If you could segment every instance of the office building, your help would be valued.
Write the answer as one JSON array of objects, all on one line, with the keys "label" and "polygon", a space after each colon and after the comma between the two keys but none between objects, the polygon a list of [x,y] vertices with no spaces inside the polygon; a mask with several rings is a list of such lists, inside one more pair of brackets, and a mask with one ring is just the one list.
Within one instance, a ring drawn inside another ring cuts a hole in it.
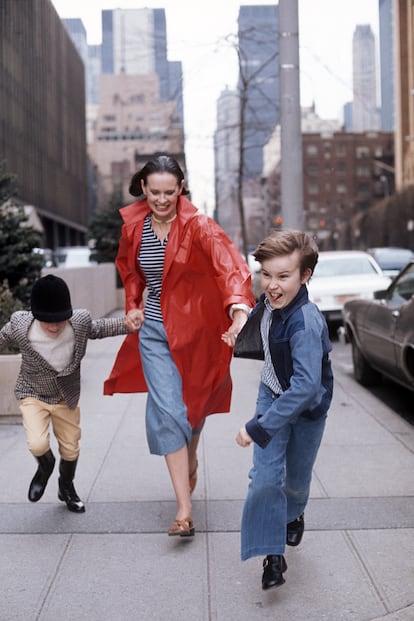
[{"label": "office building", "polygon": [[159,101],[159,79],[156,73],[138,76],[121,74],[105,74],[101,77],[100,92],[100,105],[96,124],[94,141],[90,146],[90,153],[99,170],[97,207],[104,207],[112,194],[121,195],[126,202],[131,198],[128,192],[129,183],[133,173],[157,152],[167,152],[177,159],[185,169],[184,147],[182,127],[177,120],[175,101]]},{"label": "office building", "polygon": [[180,62],[169,62],[167,58],[167,40],[165,10],[161,9],[140,8],[138,9],[118,9],[102,11],[102,73],[107,74],[145,75],[157,73],[159,77],[160,98],[164,101],[172,100],[176,102],[177,115],[183,125],[183,118],[182,67]]},{"label": "office building", "polygon": [[238,88],[240,100],[243,104],[242,135],[244,164],[243,169],[243,178],[248,179],[261,175],[263,163],[263,147],[269,138],[280,117],[279,111],[278,24],[278,5],[240,6],[238,21],[238,34],[240,58]]},{"label": "office building", "polygon": [[217,124],[214,136],[214,150],[215,156],[214,160],[215,172],[215,218],[231,238],[238,244],[240,240],[240,219],[238,209],[239,150],[239,98],[237,92],[226,87],[217,100]]},{"label": "office building", "polygon": [[393,164],[394,150],[394,138],[391,132],[339,132],[330,133],[303,133],[304,204],[306,227],[320,239],[328,237],[340,229],[342,224],[350,221],[353,216],[366,212],[373,204],[393,192],[393,175],[384,178],[382,164],[385,160]]},{"label": "office building", "polygon": [[18,193],[17,198],[22,204],[32,205],[43,223],[45,247],[84,243],[88,219],[87,204],[84,67],[81,59],[50,0],[38,2],[17,2],[13,0],[2,0],[0,8],[0,160],[4,160],[7,171],[17,176]]},{"label": "office building", "polygon": [[359,132],[371,130],[378,130],[380,126],[379,111],[377,105],[377,80],[375,48],[375,38],[370,25],[358,25],[354,31],[353,40],[353,97],[352,120],[352,128],[354,132]]}]

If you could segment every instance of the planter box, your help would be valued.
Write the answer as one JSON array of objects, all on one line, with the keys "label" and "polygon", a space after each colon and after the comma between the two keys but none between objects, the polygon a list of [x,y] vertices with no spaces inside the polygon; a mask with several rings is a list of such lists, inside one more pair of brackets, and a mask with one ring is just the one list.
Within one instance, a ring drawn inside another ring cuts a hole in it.
[{"label": "planter box", "polygon": [[21,414],[18,406],[18,402],[15,397],[14,393],[14,389],[21,363],[21,354],[13,354],[9,355],[5,354],[0,356],[0,416],[13,416]]}]

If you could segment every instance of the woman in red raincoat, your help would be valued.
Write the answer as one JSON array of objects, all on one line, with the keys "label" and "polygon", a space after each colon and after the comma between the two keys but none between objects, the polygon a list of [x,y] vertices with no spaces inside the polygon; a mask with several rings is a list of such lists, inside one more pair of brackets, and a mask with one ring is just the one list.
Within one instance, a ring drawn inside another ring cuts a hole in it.
[{"label": "woman in red raincoat", "polygon": [[[248,266],[223,230],[210,218],[200,213],[184,195],[188,193],[184,186],[184,174],[176,161],[168,155],[160,155],[149,161],[131,180],[130,194],[146,198],[120,209],[123,224],[116,264],[125,288],[127,327],[134,332],[126,337],[104,388],[105,395],[120,392],[148,392],[146,411],[146,431],[150,452],[165,457],[178,504],[176,517],[168,531],[169,535],[190,536],[194,534],[190,497],[197,480],[197,448],[201,429],[208,414],[229,411],[232,386],[229,369],[236,336],[243,326],[254,303]],[[143,295],[146,288],[145,306]]]}]

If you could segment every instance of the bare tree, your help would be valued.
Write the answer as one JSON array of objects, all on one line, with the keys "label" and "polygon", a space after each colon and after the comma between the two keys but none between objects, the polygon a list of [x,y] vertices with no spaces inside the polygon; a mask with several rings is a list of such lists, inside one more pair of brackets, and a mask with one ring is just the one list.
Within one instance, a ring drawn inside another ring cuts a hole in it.
[{"label": "bare tree", "polygon": [[[269,93],[269,82],[277,82],[278,74],[278,44],[273,29],[258,29],[253,26],[240,32],[238,38],[233,36],[227,37],[227,41],[235,49],[238,60],[239,75],[237,93],[239,102],[237,126],[232,125],[233,130],[238,133],[237,201],[241,238],[241,251],[247,259],[249,248],[249,235],[245,204],[245,189],[248,182],[254,179],[260,182],[262,157],[261,152],[265,142],[270,136],[279,117],[279,102],[277,97],[272,97]],[[260,46],[261,53],[259,62],[252,58],[252,48]],[[268,52],[263,55],[263,48]]]}]

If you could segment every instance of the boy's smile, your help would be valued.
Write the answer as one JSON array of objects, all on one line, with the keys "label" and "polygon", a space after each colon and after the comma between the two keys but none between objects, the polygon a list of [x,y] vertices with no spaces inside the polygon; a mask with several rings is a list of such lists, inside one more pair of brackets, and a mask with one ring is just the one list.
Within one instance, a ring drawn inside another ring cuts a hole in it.
[{"label": "boy's smile", "polygon": [[305,284],[309,279],[311,275],[311,270],[307,269],[302,277],[300,271],[300,254],[297,249],[293,253],[286,255],[282,255],[263,260],[262,264],[261,281],[262,288],[269,302],[274,309],[280,309],[286,307],[296,296],[302,284]]}]

